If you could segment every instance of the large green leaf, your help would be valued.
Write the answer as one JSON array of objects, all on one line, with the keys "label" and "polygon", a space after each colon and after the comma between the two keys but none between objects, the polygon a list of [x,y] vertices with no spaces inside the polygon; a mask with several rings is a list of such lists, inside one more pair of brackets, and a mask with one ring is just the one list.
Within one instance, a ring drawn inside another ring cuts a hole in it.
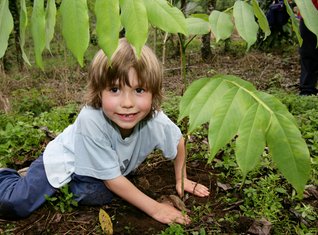
[{"label": "large green leaf", "polygon": [[284,0],[284,3],[286,7],[286,9],[290,17],[292,24],[293,31],[295,32],[297,39],[299,43],[299,45],[302,45],[303,40],[300,34],[299,27],[299,21],[296,17],[288,2],[288,0]]},{"label": "large green leaf", "polygon": [[265,35],[264,40],[271,34],[271,31],[269,26],[268,21],[264,13],[259,6],[259,4],[257,0],[252,0],[252,4],[254,13],[258,20],[259,25],[262,30],[263,31]]},{"label": "large green leaf", "polygon": [[24,50],[25,41],[26,37],[25,35],[28,22],[27,12],[25,0],[20,0],[20,11],[19,26],[20,42],[20,46],[22,54],[22,57],[27,64],[30,65],[31,65],[29,60]]},{"label": "large green leaf", "polygon": [[212,11],[209,17],[209,21],[211,28],[211,30],[215,37],[217,42],[220,40],[224,40],[230,37],[233,31],[234,27],[234,25],[229,14],[215,10],[213,11]]},{"label": "large green leaf", "polygon": [[270,112],[263,107],[260,103],[256,103],[251,106],[242,120],[241,124],[238,130],[238,137],[236,141],[236,159],[239,167],[242,171],[243,177],[245,178],[248,172],[255,168],[260,159],[260,157],[264,150],[266,144],[265,135],[266,130],[270,119]]},{"label": "large green leaf", "polygon": [[181,33],[185,35],[187,35],[187,27],[184,15],[183,14],[179,9],[168,4],[169,3],[165,0],[154,0],[150,1],[148,0],[144,0],[144,3],[146,7],[149,22],[154,26],[159,28],[167,32],[172,33]]},{"label": "large green leaf", "polygon": [[[313,32],[317,37],[318,38],[318,23],[317,25],[318,19],[318,11],[313,4],[311,0],[295,0],[295,1],[304,20],[305,24],[309,30]],[[317,41],[317,48],[318,46],[318,40]]]},{"label": "large green leaf", "polygon": [[50,43],[52,40],[54,36],[54,31],[56,20],[56,9],[55,0],[49,0],[47,1],[46,12],[46,47],[50,52]]},{"label": "large green leaf", "polygon": [[196,94],[197,95],[200,95],[199,91],[209,82],[210,82],[211,79],[207,78],[202,78],[204,79],[201,79],[194,81],[191,85],[185,92],[182,99],[179,104],[179,117],[178,121],[181,121],[184,117],[189,116],[190,112],[191,112],[191,108],[194,103]]},{"label": "large green leaf", "polygon": [[267,142],[271,155],[278,168],[297,191],[301,195],[309,176],[310,168],[309,151],[298,129],[296,121],[286,107],[276,98],[268,94],[256,90],[252,84],[234,76],[224,75],[217,75],[211,78],[200,79],[191,84],[187,89],[180,102],[180,109],[179,121],[188,115],[190,125],[189,132],[191,132],[203,123],[209,122],[208,136],[210,148],[210,156],[209,161],[211,161],[218,151],[231,141],[236,139],[236,156],[238,164],[244,176],[256,166]]},{"label": "large green leaf", "polygon": [[206,21],[200,18],[192,17],[190,17],[186,19],[187,27],[189,36],[190,35],[203,35],[209,33],[210,29],[209,23]]},{"label": "large green leaf", "polygon": [[45,42],[46,44],[45,37],[45,15],[44,4],[44,0],[34,0],[33,11],[32,10],[31,23],[31,31],[34,43],[34,47],[36,63],[43,71],[44,68],[42,58],[42,54],[45,47]]},{"label": "large green leaf", "polygon": [[0,51],[0,58],[2,58],[5,53],[6,50],[8,45],[8,40],[11,33],[13,29],[13,19],[11,14],[9,10],[8,1],[9,0],[2,0],[0,6]]},{"label": "large green leaf", "polygon": [[217,152],[233,139],[236,134],[241,123],[241,121],[248,109],[252,104],[251,100],[251,96],[247,93],[245,89],[239,86],[232,86],[224,95],[223,97],[218,99],[216,104],[213,104],[216,106],[210,120],[209,131],[209,138],[210,150],[211,154],[210,161],[213,159]]},{"label": "large green leaf", "polygon": [[142,47],[143,47],[147,40],[148,34],[148,21],[146,8],[143,0],[120,0],[121,14],[121,22],[125,29],[126,35],[127,40],[135,47],[137,55],[139,56],[141,52]]},{"label": "large green leaf", "polygon": [[258,25],[255,20],[254,15],[254,13],[252,7],[247,3],[240,0],[239,0],[235,2],[234,7],[233,14],[235,21],[235,25],[238,32],[241,37],[247,42],[248,46],[247,45],[247,50],[256,42],[257,38],[258,29]]},{"label": "large green leaf", "polygon": [[65,40],[67,46],[73,54],[81,66],[83,66],[83,60],[84,54],[88,47],[89,43],[89,21],[87,4],[86,0],[63,0],[60,7],[62,19],[62,33]]},{"label": "large green leaf", "polygon": [[[300,131],[292,120],[291,120],[285,115],[281,113],[272,113],[270,127],[267,133],[266,137],[267,143],[273,159],[277,166],[284,176],[294,187],[301,196],[305,186],[310,174],[310,164],[309,151],[305,142],[301,135]],[[268,95],[262,100],[271,99]]]},{"label": "large green leaf", "polygon": [[119,0],[96,0],[95,5],[95,12],[97,21],[96,24],[96,31],[98,39],[98,44],[103,50],[106,55],[110,58],[116,49],[118,45],[119,35],[119,31],[121,27],[119,7]]}]

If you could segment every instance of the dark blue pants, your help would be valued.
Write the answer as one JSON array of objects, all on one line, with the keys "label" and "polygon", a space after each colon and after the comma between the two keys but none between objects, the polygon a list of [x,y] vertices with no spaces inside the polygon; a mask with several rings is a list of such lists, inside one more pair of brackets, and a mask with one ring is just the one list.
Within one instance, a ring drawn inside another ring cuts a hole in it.
[{"label": "dark blue pants", "polygon": [[303,43],[299,50],[301,66],[300,85],[300,95],[317,95],[317,87],[316,89],[318,74],[318,48],[316,48],[317,43],[317,39],[315,34],[310,31],[305,25],[303,20],[300,20],[300,33],[303,39]]},{"label": "dark blue pants", "polygon": [[[52,187],[49,183],[46,176],[43,164],[43,156],[41,155],[38,159],[33,162],[30,166],[26,176],[22,178],[14,169],[0,169],[0,219],[14,220],[24,218],[28,216],[45,202],[45,195],[51,196],[58,190]],[[101,180],[90,177],[73,174],[71,182],[69,184],[70,190],[75,196],[75,200],[78,201],[79,205],[103,205],[111,202],[113,195],[107,188]]]}]

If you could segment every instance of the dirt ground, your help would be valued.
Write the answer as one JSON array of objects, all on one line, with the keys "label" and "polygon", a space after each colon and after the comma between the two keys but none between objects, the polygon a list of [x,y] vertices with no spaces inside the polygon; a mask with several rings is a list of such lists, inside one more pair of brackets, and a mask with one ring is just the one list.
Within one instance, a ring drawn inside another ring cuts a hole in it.
[{"label": "dirt ground", "polygon": [[[211,62],[203,63],[196,53],[189,51],[187,72],[189,81],[205,76],[211,76],[218,73],[233,74],[252,82],[259,89],[266,90],[272,87],[279,87],[287,89],[293,92],[297,92],[297,86],[300,69],[297,51],[276,53],[253,51],[245,55],[234,50],[226,53],[221,51],[216,52]],[[100,207],[78,207],[72,212],[62,214],[56,211],[50,205],[46,204],[28,218],[18,221],[11,222],[0,220],[0,234],[20,234],[102,234],[98,218]],[[247,234],[253,222],[250,218],[240,217],[235,224],[219,223],[213,218],[221,218],[224,213],[230,211],[236,212],[238,204],[229,205],[220,202],[219,198],[226,193],[217,184],[217,174],[211,165],[196,160],[188,162],[188,174],[190,178],[204,184],[210,188],[211,193],[208,198],[202,198],[186,195],[184,201],[187,208],[203,207],[208,204],[212,211],[207,210],[185,229],[189,231],[197,231],[201,227],[212,229],[216,227],[220,228],[214,234]],[[163,195],[176,195],[172,162],[165,160],[154,153],[148,161],[141,165],[131,179],[143,192],[156,199]],[[112,218],[114,234],[156,234],[168,227],[155,221],[142,212],[116,197],[111,205],[106,205],[102,207]],[[164,87],[167,92],[172,91],[177,94],[181,94],[183,87],[181,79],[178,61],[167,58],[165,66],[165,76]],[[60,99],[80,99],[81,95],[77,91],[81,85],[70,87],[69,79],[59,77],[58,72],[50,74],[51,78],[49,86],[53,88],[62,90]],[[10,81],[10,86],[25,86],[22,81]],[[84,73],[80,79],[79,84],[83,83]]]}]

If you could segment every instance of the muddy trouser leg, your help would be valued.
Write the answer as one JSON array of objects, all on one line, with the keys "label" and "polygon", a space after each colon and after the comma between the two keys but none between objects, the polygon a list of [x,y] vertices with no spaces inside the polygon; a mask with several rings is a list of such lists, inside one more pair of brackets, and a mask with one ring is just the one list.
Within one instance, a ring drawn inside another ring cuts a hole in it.
[{"label": "muddy trouser leg", "polygon": [[22,177],[15,170],[11,169],[4,169],[0,170],[0,219],[14,220],[24,218],[30,215],[34,211],[42,205],[46,200],[45,195],[51,196],[57,191],[49,183],[46,176],[43,164],[43,154],[30,165],[30,166],[26,176]]},{"label": "muddy trouser leg", "polygon": [[69,182],[70,190],[74,195],[74,199],[81,205],[95,206],[108,204],[112,201],[113,196],[112,192],[106,187],[102,180],[97,179],[91,177],[78,175],[74,173],[73,175],[72,173],[72,179],[70,183]]},{"label": "muddy trouser leg", "polygon": [[316,35],[309,30],[305,25],[303,19],[300,22],[300,32],[303,39],[303,43],[299,50],[301,62],[300,89],[301,93],[308,94],[316,94],[318,89],[316,89],[318,74],[318,49],[316,48],[317,42]]}]

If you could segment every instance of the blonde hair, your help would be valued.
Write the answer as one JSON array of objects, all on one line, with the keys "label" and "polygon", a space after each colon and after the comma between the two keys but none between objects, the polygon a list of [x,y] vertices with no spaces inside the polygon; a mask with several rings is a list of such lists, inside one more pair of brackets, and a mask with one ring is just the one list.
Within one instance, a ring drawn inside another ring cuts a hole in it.
[{"label": "blonde hair", "polygon": [[102,91],[107,87],[111,87],[118,81],[121,86],[126,85],[130,86],[128,73],[131,68],[135,69],[137,73],[139,85],[145,88],[152,93],[152,111],[150,114],[150,118],[155,110],[160,110],[160,106],[163,98],[162,91],[162,79],[163,75],[161,66],[156,56],[148,46],[143,46],[141,53],[140,58],[137,57],[135,49],[129,44],[125,38],[119,39],[119,44],[111,59],[111,65],[107,57],[102,50],[98,51],[93,59],[89,69],[89,79],[87,87],[87,91],[84,99],[86,104],[98,109],[102,106],[101,97]]}]

